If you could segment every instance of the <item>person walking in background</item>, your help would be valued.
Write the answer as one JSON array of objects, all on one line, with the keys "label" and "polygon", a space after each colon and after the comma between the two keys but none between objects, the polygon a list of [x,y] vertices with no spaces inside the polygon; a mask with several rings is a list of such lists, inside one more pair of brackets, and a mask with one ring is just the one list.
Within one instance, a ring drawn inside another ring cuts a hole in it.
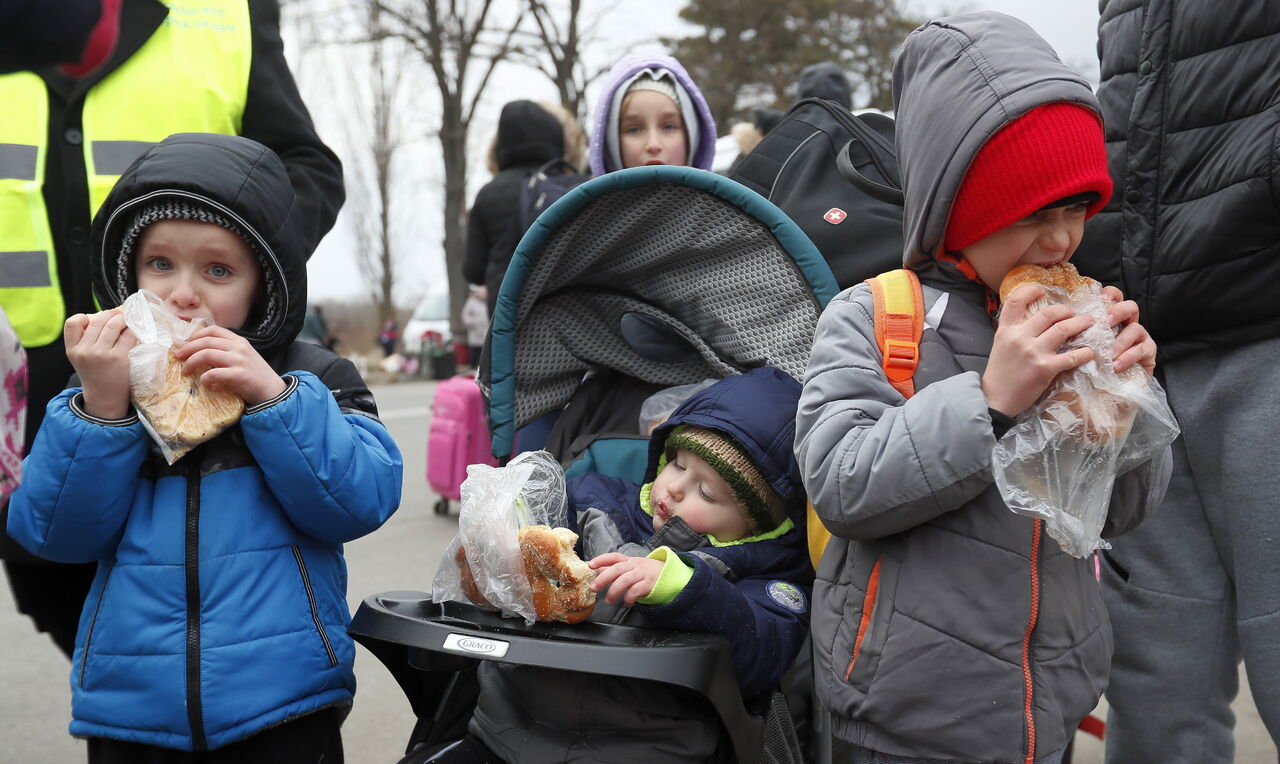
[{"label": "person walking in background", "polygon": [[487,308],[487,289],[482,285],[473,286],[469,295],[463,306],[461,313],[461,318],[467,333],[468,365],[474,368],[478,366],[483,345],[488,331],[489,321],[489,314]]},{"label": "person walking in background", "polygon": [[377,339],[385,357],[389,357],[395,352],[398,339],[399,338],[396,321],[394,317],[390,317],[385,320],[379,333]]},{"label": "person walking in background", "polygon": [[1173,446],[1174,473],[1165,502],[1151,520],[1101,554],[1104,592],[1116,634],[1106,739],[1107,762],[1233,762],[1235,746],[1231,703],[1238,693],[1239,664],[1242,658],[1255,705],[1273,740],[1280,742],[1280,518],[1275,509],[1280,490],[1280,433],[1271,414],[1280,410],[1280,148],[1280,56],[1276,55],[1280,16],[1276,3],[1151,0],[1143,3],[1102,0],[1099,26],[1100,94],[1116,193],[1108,207],[1089,224],[1077,258],[1082,272],[1120,286],[1137,303],[1159,348],[1159,375],[1182,431]]},{"label": "person walking in background", "polygon": [[[332,226],[344,198],[341,164],[318,136],[284,58],[277,0],[213,0],[182,9],[181,23],[176,23],[169,5],[161,0],[121,0],[117,43],[107,60],[80,80],[52,67],[0,77],[0,199],[0,302],[28,352],[30,378],[26,443],[31,444],[48,404],[73,373],[60,338],[65,318],[94,310],[89,271],[91,219],[123,171],[143,152],[172,133],[195,131],[244,135],[271,147],[284,161],[295,196],[295,207],[285,224],[309,253]],[[17,605],[70,656],[82,601],[94,572],[92,566],[55,566],[32,557],[0,533],[0,552]]]},{"label": "person walking in background", "polygon": [[[75,643],[71,733],[88,739],[89,764],[343,761],[340,728],[356,689],[342,544],[375,531],[399,506],[402,480],[401,454],[377,415],[374,399],[352,363],[312,343],[296,342],[306,305],[306,261],[311,245],[287,226],[294,195],[285,166],[268,148],[246,138],[181,133],[147,151],[109,195],[93,223],[94,296],[107,310],[66,320],[65,343],[78,379],[52,401],[27,461],[28,476],[12,497],[7,531],[31,553],[64,562],[97,563],[97,571]],[[208,319],[175,354],[187,371],[204,369],[199,380],[237,395],[247,406],[239,421],[170,464],[130,406],[132,335],[118,306],[139,288],[149,290],[180,319]]]},{"label": "person walking in background", "polygon": [[522,187],[536,169],[547,161],[564,156],[564,134],[559,120],[532,100],[517,100],[504,105],[499,120],[497,135],[490,153],[490,169],[495,175],[476,195],[468,217],[467,249],[462,269],[463,275],[470,284],[484,284],[488,292],[487,309],[492,316],[501,283],[517,246],[524,233],[519,212]]},{"label": "person walking in background", "polygon": [[852,89],[849,81],[843,70],[837,63],[828,61],[816,63],[806,67],[801,72],[797,81],[797,101],[807,98],[820,98],[833,101],[848,109],[852,109]]},{"label": "person walking in background", "polygon": [[682,165],[709,170],[715,155],[716,126],[705,99],[681,64],[673,57],[658,55],[628,55],[619,60],[608,73],[593,117],[589,158],[591,172],[597,176],[620,169],[651,164]]},{"label": "person walking in background", "polygon": [[[814,593],[813,639],[817,696],[833,716],[831,731],[848,749],[838,761],[883,764],[970,762],[1057,764],[1061,760],[1079,722],[1094,708],[1106,684],[1112,637],[1091,563],[1068,554],[1042,531],[1044,521],[1011,512],[993,479],[993,446],[1061,373],[1092,361],[1092,349],[1058,350],[1094,322],[1062,304],[1027,313],[1044,288],[1023,285],[1002,304],[996,290],[1013,267],[1067,262],[1080,241],[1086,221],[1111,195],[1098,104],[1085,80],[1062,64],[1053,49],[1022,21],[990,11],[942,18],[917,28],[903,44],[892,78],[904,196],[905,265],[924,286],[922,313],[928,315],[909,397],[887,378],[870,287],[861,283],[834,298],[819,319],[796,420],[796,451],[811,504],[832,536],[820,559]],[[1167,449],[1115,479],[1102,535],[1112,537],[1135,527],[1153,510],[1165,492],[1170,460]],[[1152,368],[1157,347],[1138,322],[1138,309],[1111,287],[1104,293],[1111,325],[1116,327],[1114,369]]]}]

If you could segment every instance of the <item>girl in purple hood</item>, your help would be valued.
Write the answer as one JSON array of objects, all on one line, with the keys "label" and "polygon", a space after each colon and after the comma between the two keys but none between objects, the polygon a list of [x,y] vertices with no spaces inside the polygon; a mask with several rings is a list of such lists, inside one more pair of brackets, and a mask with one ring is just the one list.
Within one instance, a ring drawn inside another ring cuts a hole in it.
[{"label": "girl in purple hood", "polygon": [[628,167],[650,164],[678,164],[709,170],[713,159],[716,134],[714,120],[702,95],[685,70],[675,58],[659,55],[632,55],[621,58],[610,72],[592,122],[590,165],[593,175],[599,175]]}]

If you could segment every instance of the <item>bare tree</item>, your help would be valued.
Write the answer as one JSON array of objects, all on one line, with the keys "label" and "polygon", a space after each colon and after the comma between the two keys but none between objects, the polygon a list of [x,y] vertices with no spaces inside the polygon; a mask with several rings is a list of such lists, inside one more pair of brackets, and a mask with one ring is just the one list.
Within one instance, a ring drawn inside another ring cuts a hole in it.
[{"label": "bare tree", "polygon": [[433,74],[440,94],[440,123],[436,133],[442,148],[445,193],[443,239],[449,283],[451,324],[455,337],[465,331],[460,319],[461,307],[467,296],[467,287],[461,271],[465,250],[465,228],[467,177],[467,146],[470,126],[480,100],[498,64],[508,57],[513,47],[513,39],[524,17],[524,5],[519,6],[511,22],[498,30],[489,25],[495,0],[372,0],[384,18],[383,34],[401,38],[416,50]]},{"label": "bare tree", "polygon": [[519,61],[540,71],[556,86],[561,104],[581,122],[585,119],[585,91],[592,82],[607,71],[607,67],[588,72],[580,52],[596,39],[600,21],[618,4],[617,0],[598,10],[592,19],[584,21],[582,17],[583,0],[562,0],[554,4],[545,0],[526,0],[533,23],[533,31],[520,33],[521,45],[513,52]]},{"label": "bare tree", "polygon": [[401,302],[405,297],[405,255],[419,226],[421,215],[405,215],[420,184],[412,172],[398,172],[400,150],[414,140],[402,127],[413,122],[417,105],[409,97],[418,71],[412,50],[400,40],[386,36],[381,12],[376,6],[353,0],[290,0],[283,21],[300,44],[299,85],[314,91],[310,100],[336,124],[340,136],[335,145],[343,159],[346,200],[342,216],[354,239],[353,260],[366,287],[378,325],[396,314],[397,292]]},{"label": "bare tree", "polygon": [[[356,241],[356,258],[377,309],[379,324],[395,316],[394,288],[397,278],[398,253],[392,242],[393,214],[393,189],[397,186],[394,158],[404,139],[399,129],[402,85],[407,68],[402,61],[407,51],[381,33],[381,12],[377,4],[369,4],[365,11],[366,36],[364,43],[369,49],[367,69],[348,68],[353,93],[367,92],[368,110],[365,114],[348,114],[344,120],[348,141],[356,157],[347,166],[348,201],[352,212],[351,219]],[[363,89],[356,80],[364,77]]]}]

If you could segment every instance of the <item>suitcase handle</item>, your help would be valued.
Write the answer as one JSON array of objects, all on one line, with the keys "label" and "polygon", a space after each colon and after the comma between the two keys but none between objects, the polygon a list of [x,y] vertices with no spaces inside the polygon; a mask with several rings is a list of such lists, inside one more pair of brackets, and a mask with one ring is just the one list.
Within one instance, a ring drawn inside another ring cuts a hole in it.
[{"label": "suitcase handle", "polygon": [[857,139],[851,139],[837,152],[836,161],[837,167],[841,174],[854,186],[870,196],[880,201],[902,207],[904,203],[904,195],[900,189],[871,180],[861,173],[853,164],[850,158],[850,150]]}]

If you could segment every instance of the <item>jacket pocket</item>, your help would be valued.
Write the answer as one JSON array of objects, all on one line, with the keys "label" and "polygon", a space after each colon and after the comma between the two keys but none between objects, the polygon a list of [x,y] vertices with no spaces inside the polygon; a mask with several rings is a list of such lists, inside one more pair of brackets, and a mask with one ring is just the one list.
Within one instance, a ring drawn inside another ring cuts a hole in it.
[{"label": "jacket pocket", "polygon": [[291,549],[298,568],[307,599],[314,626],[322,644],[331,666],[335,667],[339,664],[336,655],[324,629],[318,610],[316,599],[304,559],[298,547],[294,544]]},{"label": "jacket pocket", "polygon": [[114,570],[114,565],[110,565],[105,574],[102,588],[99,594],[89,623],[82,650],[81,661],[79,669],[78,684],[82,689],[85,685],[87,663],[98,615],[103,603],[111,575]]},{"label": "jacket pocket", "polygon": [[880,553],[871,565],[865,588],[859,593],[855,588],[852,600],[861,595],[860,607],[848,615],[851,620],[852,644],[843,673],[844,680],[856,687],[866,689],[874,676],[886,639],[893,611],[894,594],[898,568],[895,560]]}]

